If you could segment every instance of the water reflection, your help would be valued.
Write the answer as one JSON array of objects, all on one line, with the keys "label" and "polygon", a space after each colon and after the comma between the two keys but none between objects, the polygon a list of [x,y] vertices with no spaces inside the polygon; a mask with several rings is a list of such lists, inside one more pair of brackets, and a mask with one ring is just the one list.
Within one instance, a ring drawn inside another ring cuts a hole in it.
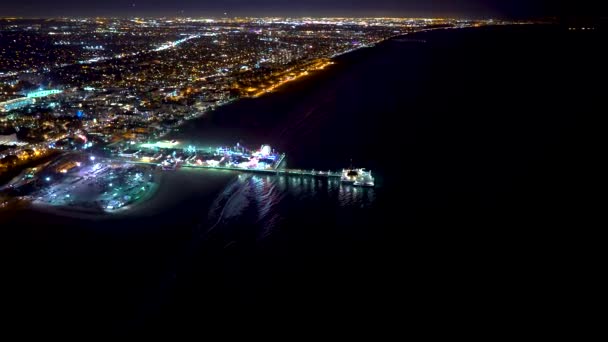
[{"label": "water reflection", "polygon": [[313,215],[320,210],[324,210],[328,208],[344,209],[353,208],[369,208],[373,206],[376,199],[375,188],[361,188],[346,184],[342,184],[339,179],[325,179],[297,176],[280,176],[240,174],[234,182],[227,187],[215,201],[208,216],[212,228],[219,226],[229,230],[236,225],[256,230],[257,238],[263,238],[271,234],[289,215],[293,211],[309,212]]}]

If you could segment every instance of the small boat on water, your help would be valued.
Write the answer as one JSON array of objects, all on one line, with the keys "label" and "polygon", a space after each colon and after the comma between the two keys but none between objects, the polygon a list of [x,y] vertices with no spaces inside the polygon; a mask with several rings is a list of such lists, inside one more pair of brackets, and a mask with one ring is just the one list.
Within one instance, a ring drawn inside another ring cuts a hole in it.
[{"label": "small boat on water", "polygon": [[351,184],[355,186],[368,187],[375,187],[374,178],[371,173],[371,172],[364,169],[350,169],[345,169],[342,171],[341,180],[342,183]]}]

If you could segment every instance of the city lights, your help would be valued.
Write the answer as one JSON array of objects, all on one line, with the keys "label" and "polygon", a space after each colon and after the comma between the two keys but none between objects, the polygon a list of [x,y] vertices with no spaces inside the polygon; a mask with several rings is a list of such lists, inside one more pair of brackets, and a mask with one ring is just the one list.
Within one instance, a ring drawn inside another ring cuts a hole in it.
[{"label": "city lights", "polygon": [[[154,171],[171,171],[183,168],[218,169],[247,172],[334,178],[359,186],[374,186],[372,173],[361,169],[351,171],[358,174],[344,177],[344,172],[284,169],[285,155],[266,144],[252,150],[238,144],[233,147],[205,147],[163,137],[174,132],[187,122],[240,99],[258,97],[281,90],[287,84],[322,72],[338,62],[337,56],[374,46],[388,39],[424,30],[509,24],[501,21],[483,20],[384,18],[227,18],[211,20],[191,18],[159,19],[107,19],[94,20],[57,19],[53,21],[33,20],[37,28],[33,32],[16,20],[11,45],[0,47],[0,53],[6,54],[12,51],[36,51],[31,54],[11,54],[12,58],[0,58],[0,121],[17,132],[0,135],[0,145],[9,146],[1,152],[11,168],[52,155],[55,159],[44,173],[36,171],[28,173],[27,179],[43,179],[50,190],[40,194],[41,201],[53,205],[79,205],[80,197],[95,198],[104,210],[113,211],[132,203],[154,186]],[[21,138],[20,128],[27,128],[27,140]]]}]

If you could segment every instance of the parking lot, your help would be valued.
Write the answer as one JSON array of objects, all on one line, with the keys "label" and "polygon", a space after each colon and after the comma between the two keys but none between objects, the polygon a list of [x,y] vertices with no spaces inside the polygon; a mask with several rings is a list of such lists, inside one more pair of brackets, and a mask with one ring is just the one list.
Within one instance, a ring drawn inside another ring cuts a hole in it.
[{"label": "parking lot", "polygon": [[54,206],[60,206],[94,210],[111,211],[124,207],[137,201],[153,188],[155,177],[152,167],[144,165],[135,165],[120,163],[99,161],[79,168],[70,172],[59,179],[55,180],[51,177],[47,177],[48,186],[43,187],[31,196],[36,203]]}]

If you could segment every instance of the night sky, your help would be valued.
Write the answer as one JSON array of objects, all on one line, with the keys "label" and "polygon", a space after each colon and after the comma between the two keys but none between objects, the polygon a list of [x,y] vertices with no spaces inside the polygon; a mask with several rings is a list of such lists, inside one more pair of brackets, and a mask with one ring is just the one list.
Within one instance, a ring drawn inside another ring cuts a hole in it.
[{"label": "night sky", "polygon": [[190,0],[108,0],[100,1],[62,0],[28,0],[24,1],[0,1],[0,16],[46,17],[53,16],[140,16],[155,15],[178,16],[205,16],[214,17],[223,16],[226,12],[228,17],[241,16],[287,15],[294,16],[416,16],[436,17],[443,16],[480,18],[487,17],[516,18],[527,18],[557,15],[561,10],[559,1],[537,0],[364,0]]}]

